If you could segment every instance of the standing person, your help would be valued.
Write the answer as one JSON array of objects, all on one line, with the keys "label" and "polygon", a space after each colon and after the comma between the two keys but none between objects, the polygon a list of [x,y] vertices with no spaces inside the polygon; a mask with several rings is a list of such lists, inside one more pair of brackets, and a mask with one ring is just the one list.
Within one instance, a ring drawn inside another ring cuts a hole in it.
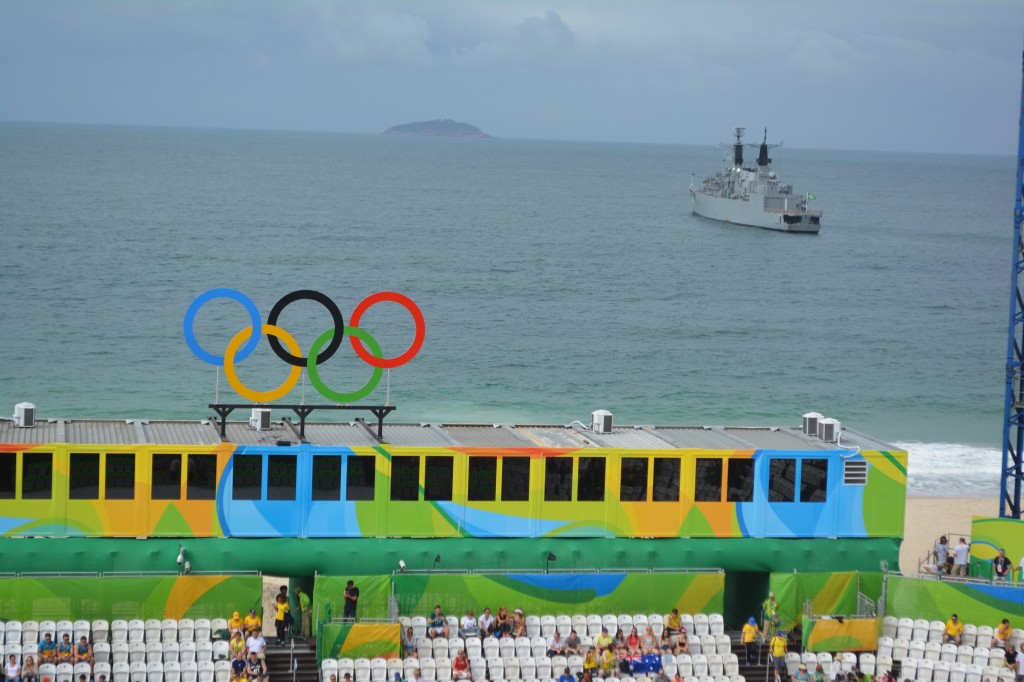
[{"label": "standing person", "polygon": [[948,566],[949,550],[947,538],[943,534],[933,548],[935,564],[940,572],[948,573]]},{"label": "standing person", "polygon": [[741,636],[745,649],[746,665],[751,666],[756,659],[756,640],[759,630],[755,619],[752,615],[748,620],[747,624],[743,625]]},{"label": "standing person", "polygon": [[344,593],[344,600],[343,619],[348,620],[356,620],[356,612],[359,595],[359,589],[355,585],[353,580],[348,580]]},{"label": "standing person", "polygon": [[787,651],[787,639],[781,631],[776,631],[771,640],[770,645],[770,649],[774,664],[775,676],[776,681],[783,680],[789,676],[786,673],[786,663],[785,659]]},{"label": "standing person", "polygon": [[762,629],[766,637],[771,637],[775,632],[778,621],[778,606],[775,597],[774,592],[769,592],[768,598],[763,602]]},{"label": "standing person", "polygon": [[997,556],[993,561],[993,582],[1005,582],[1009,580],[1011,568],[1010,561],[1006,558],[1004,549],[1000,548]]},{"label": "standing person", "polygon": [[961,537],[958,544],[953,551],[954,557],[954,562],[952,574],[955,577],[967,577],[969,564],[969,545],[966,543],[965,538]]},{"label": "standing person", "polygon": [[309,597],[300,587],[296,587],[295,591],[300,613],[300,624],[302,637],[308,640],[310,636],[311,628],[311,601]]},{"label": "standing person", "polygon": [[279,645],[285,645],[286,625],[285,618],[290,615],[290,605],[286,593],[287,588],[282,586],[282,590],[277,596],[275,600],[275,624],[277,643]]}]

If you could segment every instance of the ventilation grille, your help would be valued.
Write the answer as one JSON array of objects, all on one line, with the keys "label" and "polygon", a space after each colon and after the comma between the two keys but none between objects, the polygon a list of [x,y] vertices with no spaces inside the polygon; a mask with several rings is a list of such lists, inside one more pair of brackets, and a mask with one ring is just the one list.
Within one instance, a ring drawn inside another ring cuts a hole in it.
[{"label": "ventilation grille", "polygon": [[867,461],[863,460],[846,460],[844,464],[844,484],[849,485],[866,485],[867,481],[868,467]]}]

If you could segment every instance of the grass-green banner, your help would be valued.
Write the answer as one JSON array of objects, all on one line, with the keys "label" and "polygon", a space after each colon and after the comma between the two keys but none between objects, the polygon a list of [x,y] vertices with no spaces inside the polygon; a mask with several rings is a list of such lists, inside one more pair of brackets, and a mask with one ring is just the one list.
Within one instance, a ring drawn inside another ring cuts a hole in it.
[{"label": "grass-green banner", "polygon": [[234,610],[244,612],[251,608],[259,609],[262,592],[262,578],[258,576],[167,576],[161,577],[68,577],[41,578],[25,577],[0,579],[0,612],[4,618],[42,620],[81,619],[123,619],[206,618],[229,617]]},{"label": "grass-green banner", "polygon": [[812,603],[812,610],[815,615],[830,615],[835,614],[847,616],[856,614],[858,590],[877,600],[881,584],[881,574],[860,573],[852,571],[829,573],[772,573],[769,580],[770,590],[775,593],[781,627],[788,630],[798,624],[803,614],[804,603],[809,599]]},{"label": "grass-green banner", "polygon": [[379,576],[317,576],[314,583],[312,612],[315,620],[326,620],[328,616],[328,604],[330,608],[330,617],[334,619],[342,619],[345,601],[344,594],[348,581],[352,580],[359,593],[356,609],[357,618],[384,619],[388,617],[387,604],[391,591],[391,580],[389,575]]},{"label": "grass-green banner", "polygon": [[1024,588],[1000,585],[959,583],[925,579],[889,576],[886,615],[945,621],[955,612],[961,622],[983,625],[996,625],[1004,618],[1009,618],[1014,623],[1024,617]]},{"label": "grass-green banner", "polygon": [[401,627],[397,624],[332,624],[325,624],[320,650],[321,658],[373,658],[377,657],[390,658],[401,656]]}]

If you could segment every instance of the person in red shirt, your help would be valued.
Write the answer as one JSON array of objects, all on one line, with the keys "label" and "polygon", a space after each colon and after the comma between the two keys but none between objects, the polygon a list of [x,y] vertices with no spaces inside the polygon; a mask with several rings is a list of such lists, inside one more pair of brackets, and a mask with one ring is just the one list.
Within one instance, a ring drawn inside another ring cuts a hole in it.
[{"label": "person in red shirt", "polygon": [[472,680],[470,664],[464,649],[460,649],[452,663],[452,678],[455,680]]}]

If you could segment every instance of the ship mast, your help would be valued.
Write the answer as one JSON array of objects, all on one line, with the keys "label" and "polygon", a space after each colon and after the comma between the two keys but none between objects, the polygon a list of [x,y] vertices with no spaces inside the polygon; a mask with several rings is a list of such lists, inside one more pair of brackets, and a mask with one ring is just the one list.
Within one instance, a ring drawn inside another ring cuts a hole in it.
[{"label": "ship mast", "polygon": [[760,146],[758,160],[757,162],[759,167],[766,167],[771,163],[771,159],[768,156],[768,150],[769,146],[767,143],[767,129],[765,126],[763,141]]},{"label": "ship mast", "polygon": [[734,127],[734,133],[736,140],[734,144],[733,155],[734,168],[742,168],[743,160],[743,150],[742,137],[745,132],[745,127]]}]

